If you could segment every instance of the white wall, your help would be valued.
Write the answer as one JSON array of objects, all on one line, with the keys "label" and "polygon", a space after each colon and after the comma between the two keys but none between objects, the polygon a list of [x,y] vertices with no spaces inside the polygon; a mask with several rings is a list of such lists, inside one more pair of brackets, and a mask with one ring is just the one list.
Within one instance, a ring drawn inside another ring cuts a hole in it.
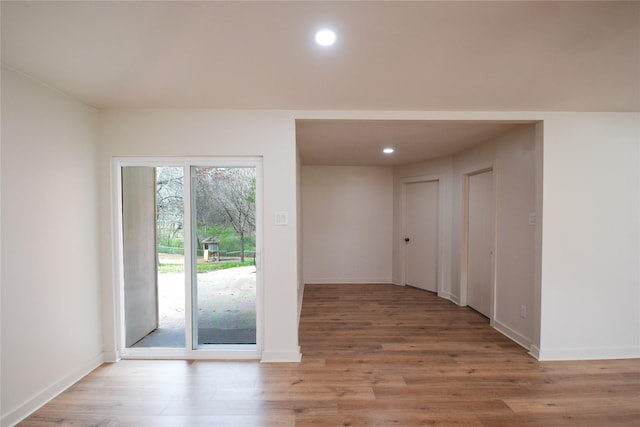
[{"label": "white wall", "polygon": [[96,254],[97,236],[96,174],[95,157],[97,112],[55,91],[44,87],[3,67],[2,72],[2,278],[1,337],[2,341],[1,374],[2,402],[2,425],[10,425],[27,415],[102,362],[100,289]]},{"label": "white wall", "polygon": [[[113,229],[111,225],[112,200],[111,195],[111,161],[114,156],[263,156],[263,174],[264,226],[262,268],[264,304],[263,361],[294,361],[300,358],[297,336],[298,297],[297,276],[296,153],[294,120],[290,115],[280,112],[271,112],[196,110],[116,110],[101,112],[101,141],[99,159],[101,214],[100,234],[102,259],[112,260]],[[109,358],[116,357],[114,281],[111,262],[103,262],[102,274],[104,286],[103,299],[105,349]],[[274,214],[278,211],[288,211],[289,225],[274,225]]]},{"label": "white wall", "polygon": [[303,222],[304,218],[302,214],[302,202],[303,198],[302,185],[302,163],[298,147],[296,145],[296,194],[297,236],[297,275],[298,321],[300,318],[303,302],[304,290],[303,255]]},{"label": "white wall", "polygon": [[[463,192],[464,174],[489,167],[494,168],[497,201],[496,284],[495,327],[528,348],[534,341],[534,324],[537,307],[534,300],[535,236],[535,227],[528,225],[528,214],[535,211],[535,125],[520,125],[511,131],[450,157],[397,167],[395,171],[396,180],[395,193],[400,194],[401,179],[410,177],[423,176],[437,177],[440,181],[441,222],[439,226],[442,243],[440,257],[445,260],[441,264],[442,283],[438,294],[457,303],[466,302],[460,286],[463,279],[462,263],[463,251]],[[398,233],[398,238],[394,239],[394,248],[397,255],[394,276],[398,276],[402,265],[400,257],[402,236]],[[400,198],[396,197],[396,211],[395,228],[399,227]],[[527,319],[520,316],[520,305],[525,305],[528,310]]]},{"label": "white wall", "polygon": [[544,222],[542,242],[542,301],[540,358],[545,359],[640,357],[640,295],[638,222],[640,217],[639,202],[640,189],[639,185],[640,113],[557,113],[544,122]]},{"label": "white wall", "polygon": [[[538,225],[529,223],[531,213],[535,216],[534,221],[542,216],[540,212],[536,212],[535,125],[523,126],[495,140],[496,148],[496,181],[497,208],[496,285],[494,326],[527,348],[535,343],[535,320],[540,309],[534,298],[536,285],[535,279],[536,257],[535,235]],[[521,314],[521,306],[525,307],[525,318]]]},{"label": "white wall", "polygon": [[[515,129],[492,140],[457,155],[453,158],[454,196],[454,228],[453,263],[454,293],[464,302],[462,259],[464,255],[463,240],[463,202],[464,198],[463,185],[464,174],[491,165],[493,166],[497,202],[496,206],[495,291],[494,326],[501,331],[527,348],[536,345],[534,331],[535,312],[539,310],[534,298],[535,288],[535,225],[529,225],[529,214],[535,212],[536,189],[535,184],[535,124],[519,126]],[[526,318],[521,317],[519,308],[523,305],[527,308]]]},{"label": "white wall", "polygon": [[305,283],[390,283],[392,279],[393,172],[391,167],[303,166],[302,174],[303,200],[303,267]]}]

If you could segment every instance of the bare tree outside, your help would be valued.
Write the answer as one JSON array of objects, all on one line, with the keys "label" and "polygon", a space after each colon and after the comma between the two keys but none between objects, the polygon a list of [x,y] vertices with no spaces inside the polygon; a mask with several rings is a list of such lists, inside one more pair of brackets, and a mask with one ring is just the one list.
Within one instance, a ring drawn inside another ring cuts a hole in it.
[{"label": "bare tree outside", "polygon": [[256,183],[255,168],[231,168],[197,167],[195,173],[195,179],[198,190],[196,196],[197,224],[203,226],[202,232],[198,234],[198,239],[206,238],[210,227],[222,226],[232,228],[238,236],[240,245],[239,252],[241,262],[245,262],[247,248],[246,244],[249,239],[254,242],[256,215],[255,201]]},{"label": "bare tree outside", "polygon": [[179,167],[156,167],[156,213],[158,244],[167,248],[183,248],[183,234],[184,206],[183,193],[184,179],[183,168]]},{"label": "bare tree outside", "polygon": [[[196,247],[200,252],[202,240],[208,237],[221,239],[220,248],[228,258],[239,257],[241,262],[245,262],[248,253],[255,251],[255,197],[256,185],[255,168],[193,167],[193,184],[197,188],[194,193],[196,209],[196,220],[198,229]],[[156,167],[156,210],[158,249],[163,253],[184,254],[184,199],[183,195],[184,183],[184,176],[182,167]]]}]

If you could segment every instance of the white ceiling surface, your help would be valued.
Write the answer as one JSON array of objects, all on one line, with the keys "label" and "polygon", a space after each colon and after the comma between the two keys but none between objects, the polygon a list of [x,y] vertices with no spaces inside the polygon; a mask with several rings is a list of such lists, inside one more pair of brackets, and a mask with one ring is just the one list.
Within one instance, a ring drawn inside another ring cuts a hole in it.
[{"label": "white ceiling surface", "polygon": [[[468,122],[446,121],[431,121],[337,120],[297,120],[296,125],[296,134],[302,162],[307,165],[384,166],[396,166],[450,155],[486,141],[515,127],[519,123]],[[394,148],[395,152],[389,156],[381,151],[386,147]]]},{"label": "white ceiling surface", "polygon": [[[2,62],[95,107],[351,110],[483,110],[640,111],[640,2],[632,2],[346,2],[298,2],[75,1],[1,1]],[[320,48],[312,42],[315,30],[327,26],[335,29],[339,41],[331,48]]]},{"label": "white ceiling surface", "polygon": [[[212,108],[231,109],[435,111],[477,110],[512,111],[640,111],[640,2],[515,2],[328,1],[256,2],[172,1],[1,1],[2,63],[97,108]],[[297,121],[297,139],[304,164],[394,165],[452,154],[505,131],[514,124],[410,121],[304,121]],[[330,49],[316,46],[313,39],[315,31],[328,26],[336,31],[338,40]],[[397,148],[393,156],[382,156],[380,149],[387,144]]]}]

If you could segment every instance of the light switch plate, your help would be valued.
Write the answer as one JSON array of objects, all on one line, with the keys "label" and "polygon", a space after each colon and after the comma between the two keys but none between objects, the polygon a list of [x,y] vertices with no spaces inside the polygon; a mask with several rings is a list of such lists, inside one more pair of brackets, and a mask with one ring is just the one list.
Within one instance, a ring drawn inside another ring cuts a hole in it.
[{"label": "light switch plate", "polygon": [[284,211],[278,211],[280,212],[275,212],[275,225],[287,225],[288,223],[288,212]]}]

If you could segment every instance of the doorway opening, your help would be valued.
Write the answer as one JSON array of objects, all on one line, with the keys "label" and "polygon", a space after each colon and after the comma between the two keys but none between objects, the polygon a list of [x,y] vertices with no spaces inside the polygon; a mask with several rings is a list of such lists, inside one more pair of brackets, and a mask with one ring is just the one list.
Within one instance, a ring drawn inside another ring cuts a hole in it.
[{"label": "doorway opening", "polygon": [[121,353],[123,357],[149,356],[170,357],[232,357],[259,358],[260,340],[260,273],[257,268],[260,243],[260,161],[243,159],[230,163],[229,159],[169,161],[118,160],[115,167],[118,180],[117,210],[119,223],[120,313]]},{"label": "doorway opening", "polygon": [[[488,267],[493,276],[489,281],[491,288],[489,315],[493,326],[510,338],[528,348],[539,342],[541,249],[542,226],[543,122],[535,120],[506,120],[498,115],[472,115],[470,119],[459,120],[459,115],[446,115],[424,120],[401,120],[401,114],[386,119],[377,116],[311,117],[296,120],[296,137],[301,175],[317,167],[334,168],[333,176],[352,167],[389,167],[393,174],[393,212],[391,282],[403,286],[412,283],[410,270],[408,282],[406,261],[415,240],[406,230],[406,190],[417,181],[439,180],[439,212],[437,282],[437,294],[461,306],[467,306],[468,285],[475,273],[468,271],[468,219],[465,178],[492,169],[494,184],[493,205],[494,209],[493,252],[491,262],[479,265]],[[334,230],[316,219],[316,211],[302,209],[302,221],[305,231],[298,256],[304,261],[299,271],[306,283],[349,283],[350,278],[328,263],[320,263],[309,254],[321,253],[323,247],[315,236],[325,236]],[[321,205],[312,200],[332,199],[320,193],[318,188],[328,193],[332,188],[317,186],[315,181],[301,179],[300,194],[303,206]],[[358,256],[363,266],[377,255],[377,245],[361,244]],[[375,198],[360,203],[376,212],[386,212],[379,208]],[[383,154],[382,148],[388,145],[393,140],[394,155]],[[349,219],[342,215],[340,225],[349,228]],[[349,234],[350,243],[359,241]],[[306,231],[312,223],[314,227],[310,233]],[[383,261],[378,265],[390,265]]]}]

